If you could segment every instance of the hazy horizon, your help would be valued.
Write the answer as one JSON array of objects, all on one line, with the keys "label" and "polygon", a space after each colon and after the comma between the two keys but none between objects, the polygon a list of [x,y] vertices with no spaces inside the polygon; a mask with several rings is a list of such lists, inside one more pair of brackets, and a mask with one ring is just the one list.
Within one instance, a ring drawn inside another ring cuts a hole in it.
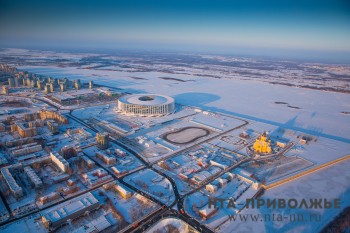
[{"label": "hazy horizon", "polygon": [[142,0],[132,1],[111,1],[107,0],[97,1],[30,1],[14,0],[1,3],[0,12],[0,47],[38,48],[43,49],[116,50],[120,49],[133,50],[192,52],[270,57],[341,63],[350,63],[350,3],[344,0],[329,1],[316,1],[312,0],[302,1],[279,1],[271,0],[262,2],[257,0],[241,1],[227,1],[223,0],[215,1],[161,1],[157,0],[147,1]]}]

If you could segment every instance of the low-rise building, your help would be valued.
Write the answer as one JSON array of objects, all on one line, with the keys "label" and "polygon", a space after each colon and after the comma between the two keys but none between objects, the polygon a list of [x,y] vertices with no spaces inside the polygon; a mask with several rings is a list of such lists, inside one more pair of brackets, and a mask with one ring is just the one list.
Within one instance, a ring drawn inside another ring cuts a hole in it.
[{"label": "low-rise building", "polygon": [[106,229],[112,225],[104,215],[103,215],[95,219],[91,220],[88,224],[82,226],[77,229],[73,230],[73,232],[71,233],[87,233],[102,232]]},{"label": "low-rise building", "polygon": [[227,184],[228,182],[229,181],[223,178],[218,178],[216,179],[218,183],[218,184],[220,187],[221,188],[225,187]]},{"label": "low-rise building", "polygon": [[97,168],[97,169],[91,171],[87,173],[85,173],[81,175],[85,182],[91,187],[101,183],[106,182],[112,179],[112,176],[108,174],[108,172],[101,168]]},{"label": "low-rise building", "polygon": [[117,183],[117,181],[113,181],[111,182],[110,182],[106,184],[105,183],[102,187],[104,188],[102,189],[108,190],[115,186]]},{"label": "low-rise building", "polygon": [[125,199],[127,199],[131,197],[133,193],[132,192],[132,191],[117,184],[114,186],[114,190]]},{"label": "low-rise building", "polygon": [[84,155],[82,156],[81,157],[86,164],[89,168],[93,168],[95,166],[95,162],[91,160],[91,159]]},{"label": "low-rise building", "polygon": [[128,173],[127,172],[126,170],[121,170],[114,166],[110,169],[118,176]]},{"label": "low-rise building", "polygon": [[209,184],[207,185],[206,186],[206,190],[211,193],[215,193],[218,189],[219,188],[215,185],[213,184]]},{"label": "low-rise building", "polygon": [[232,180],[233,180],[234,176],[231,172],[227,172],[221,177],[227,180],[228,182]]},{"label": "low-rise building", "polygon": [[94,197],[91,192],[85,194],[71,200],[63,203],[52,208],[42,211],[42,221],[45,227],[50,229],[54,229],[66,223],[67,220],[70,219],[72,220],[79,217],[88,211],[91,211],[99,207],[100,205],[99,201]]},{"label": "low-rise building", "polygon": [[43,205],[49,202],[56,200],[60,198],[60,194],[57,192],[52,192],[48,194],[39,198],[39,202]]},{"label": "low-rise building", "polygon": [[102,152],[97,152],[96,154],[98,158],[104,162],[104,163],[108,165],[112,165],[116,163],[116,158],[108,155]]},{"label": "low-rise building", "polygon": [[209,205],[208,204],[204,206],[198,210],[198,214],[205,220],[209,219],[212,216],[218,211],[218,208],[214,207],[211,206],[209,209]]}]

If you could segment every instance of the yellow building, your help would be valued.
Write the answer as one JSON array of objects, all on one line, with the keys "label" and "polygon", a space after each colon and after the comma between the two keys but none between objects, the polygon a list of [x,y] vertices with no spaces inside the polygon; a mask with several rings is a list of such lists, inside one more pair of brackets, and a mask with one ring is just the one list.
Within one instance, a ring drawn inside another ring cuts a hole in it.
[{"label": "yellow building", "polygon": [[271,142],[268,138],[266,134],[266,132],[258,137],[253,145],[253,148],[255,152],[260,153],[271,153],[272,151],[271,146]]}]

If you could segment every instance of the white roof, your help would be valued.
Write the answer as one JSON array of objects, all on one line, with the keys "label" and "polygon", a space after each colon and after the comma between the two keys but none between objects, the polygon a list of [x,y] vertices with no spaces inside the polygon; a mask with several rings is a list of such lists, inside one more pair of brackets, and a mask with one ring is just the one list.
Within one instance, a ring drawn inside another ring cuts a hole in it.
[{"label": "white roof", "polygon": [[47,219],[53,222],[59,221],[61,219],[78,211],[86,208],[93,204],[98,203],[98,201],[91,193],[87,193],[87,194],[81,196],[70,201],[62,203],[63,204],[54,207],[43,212],[42,215]]},{"label": "white roof", "polygon": [[173,103],[174,101],[175,100],[171,97],[163,95],[153,94],[136,94],[132,95],[128,95],[120,97],[119,100],[120,102],[128,104],[143,105],[147,106],[154,105],[159,105]]}]

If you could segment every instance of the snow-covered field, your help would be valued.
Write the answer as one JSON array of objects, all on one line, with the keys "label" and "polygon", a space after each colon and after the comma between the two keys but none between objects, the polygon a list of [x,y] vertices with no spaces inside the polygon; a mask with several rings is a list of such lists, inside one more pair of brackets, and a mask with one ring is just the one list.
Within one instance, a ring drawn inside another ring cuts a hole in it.
[{"label": "snow-covered field", "polygon": [[284,185],[278,186],[272,189],[266,190],[262,198],[267,199],[279,198],[290,199],[294,198],[300,201],[301,199],[320,198],[330,200],[337,198],[341,198],[341,208],[321,209],[307,209],[303,208],[299,209],[244,209],[240,214],[265,214],[270,213],[286,215],[293,214],[299,214],[307,217],[310,214],[317,214],[321,215],[321,221],[312,221],[308,223],[283,221],[283,222],[262,221],[252,222],[234,221],[228,222],[217,231],[224,233],[233,232],[255,232],[287,232],[292,233],[303,232],[307,232],[311,233],[318,232],[324,227],[347,206],[350,206],[350,184],[350,161],[348,160],[330,167],[325,168],[320,171],[301,178]]},{"label": "snow-covered field", "polygon": [[[93,79],[95,83],[124,89],[128,92],[165,94],[174,97],[176,102],[185,105],[195,106],[205,110],[228,114],[255,122],[262,128],[260,131],[271,128],[283,128],[314,136],[318,138],[317,144],[312,144],[305,148],[300,156],[313,162],[322,163],[350,153],[350,114],[344,114],[350,112],[350,95],[343,93],[317,90],[306,88],[298,88],[303,82],[302,78],[306,71],[295,72],[297,77],[292,76],[287,69],[280,73],[264,71],[259,71],[259,79],[245,77],[240,74],[236,75],[227,70],[224,72],[223,67],[216,67],[205,74],[201,68],[201,76],[194,66],[182,74],[178,72],[170,73],[172,67],[163,66],[159,64],[157,71],[151,69],[147,71],[144,67],[124,69],[113,67],[95,68],[89,64],[89,68],[84,67],[62,66],[55,65],[51,62],[45,66],[45,60],[39,64],[33,58],[30,62],[14,63],[20,69],[54,77],[66,77],[70,79],[80,78],[84,83]],[[350,161],[345,161],[278,187],[266,191],[262,198],[341,198],[343,207],[350,205],[349,201],[350,189]],[[230,222],[219,230],[221,232],[273,232],[277,231],[286,232],[316,232],[320,230],[337,215],[342,209],[328,209],[319,211],[322,215],[322,222],[314,223],[273,223],[255,222],[251,224],[235,222]],[[328,70],[327,72],[348,76],[348,66],[344,67],[318,64],[303,64],[303,68],[308,67],[308,75],[313,71],[309,68]],[[283,85],[273,84],[267,80],[274,78],[281,74],[285,83],[295,83],[294,87]],[[89,54],[80,55],[74,54],[57,54],[56,57],[69,59],[77,61],[82,57],[88,57]],[[326,82],[325,85],[345,87],[349,83],[345,79],[342,81]],[[15,50],[6,52],[18,57],[32,52]],[[49,57],[53,54],[45,51],[42,55],[42,59]],[[248,209],[241,213],[250,213],[255,210]],[[224,59],[221,57],[209,57],[208,59]],[[106,55],[105,59],[116,59]],[[292,151],[293,155],[298,155],[298,151]],[[309,211],[302,209],[303,213]],[[225,77],[230,73],[230,78]],[[36,52],[38,58],[40,53]]]},{"label": "snow-covered field", "polygon": [[153,171],[149,169],[146,169],[141,171],[134,173],[124,178],[124,181],[133,186],[141,190],[165,204],[169,205],[173,203],[175,200],[174,192],[171,184],[169,180]]},{"label": "snow-covered field", "polygon": [[184,233],[193,232],[197,232],[192,229],[190,230],[190,226],[184,222],[179,219],[171,218],[165,218],[158,222],[148,230],[145,232],[150,233],[159,233],[178,232]]},{"label": "snow-covered field", "polygon": [[[196,77],[196,83],[192,83],[155,79],[155,74],[145,72],[138,75],[148,79],[137,82],[126,75],[115,72],[98,71],[98,75],[104,78],[92,76],[95,71],[89,70],[80,70],[72,68],[51,68],[57,72],[59,77],[67,77],[73,79],[77,78],[75,73],[79,73],[86,81],[93,80],[97,83],[117,87],[125,88],[126,91],[133,91],[164,94],[174,97],[177,102],[186,105],[190,105],[214,111],[222,112],[236,116],[273,124],[278,126],[286,124],[289,128],[350,142],[348,135],[350,135],[349,115],[341,114],[341,112],[350,112],[350,95],[345,94],[269,84],[257,81],[250,81],[205,78],[201,77]],[[22,67],[22,69],[53,76],[51,69],[43,69],[39,67]],[[288,102],[291,105],[300,107],[300,109],[289,108],[284,105],[274,103],[280,101]]]}]

